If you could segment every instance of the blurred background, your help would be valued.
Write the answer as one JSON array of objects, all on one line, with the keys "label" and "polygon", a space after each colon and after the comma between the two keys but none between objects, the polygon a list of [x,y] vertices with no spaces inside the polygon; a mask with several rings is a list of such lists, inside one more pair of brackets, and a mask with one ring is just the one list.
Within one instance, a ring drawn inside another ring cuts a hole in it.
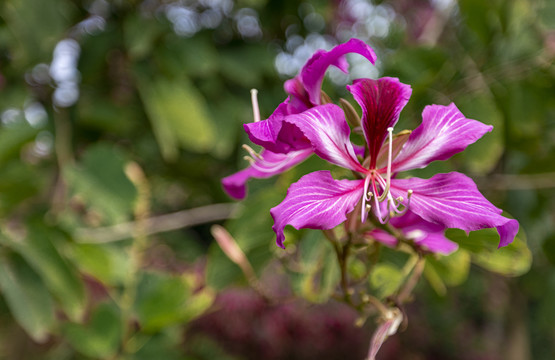
[{"label": "blurred background", "polygon": [[[311,231],[291,232],[287,235],[300,240],[284,251],[276,247],[268,210],[282,200],[288,185],[307,171],[327,166],[315,158],[277,178],[250,182],[248,199],[238,205],[221,190],[220,179],[247,166],[241,144],[249,142],[240,124],[252,121],[249,89],[258,88],[262,117],[266,118],[285,97],[283,81],[294,76],[316,49],[328,49],[355,36],[371,44],[379,58],[374,67],[357,55],[349,55],[351,73],[330,70],[323,87],[331,97],[351,99],[345,87],[353,78],[393,76],[412,86],[414,92],[397,129],[417,127],[424,105],[456,103],[466,116],[494,126],[494,131],[449,161],[437,163],[413,174],[426,177],[438,172],[457,170],[472,176],[485,196],[521,223],[518,245],[490,260],[466,250],[427,272],[417,288],[414,301],[407,306],[408,328],[387,341],[377,359],[553,359],[555,355],[555,1],[545,0],[401,0],[381,1],[359,0],[310,1],[276,0],[5,0],[0,3],[0,359],[363,359],[374,325],[352,327],[358,315],[341,303],[329,302],[337,269],[325,267],[327,252],[321,252]],[[209,229],[215,224],[225,225],[245,252],[263,286],[265,296],[250,288],[240,269],[226,257],[214,241]],[[488,234],[470,236],[478,243]]]}]

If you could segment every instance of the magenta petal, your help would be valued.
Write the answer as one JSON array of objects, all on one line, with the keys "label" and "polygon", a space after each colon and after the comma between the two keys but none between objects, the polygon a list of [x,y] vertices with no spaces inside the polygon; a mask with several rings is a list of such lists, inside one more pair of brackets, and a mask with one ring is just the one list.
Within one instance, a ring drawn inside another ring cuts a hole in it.
[{"label": "magenta petal", "polygon": [[286,225],[291,225],[297,229],[305,228],[316,229],[331,229],[345,221],[347,214],[353,211],[356,205],[361,198],[364,184],[363,180],[334,180],[329,171],[317,171],[304,176],[298,181],[290,186],[283,202],[270,210],[274,223],[273,229],[277,236],[277,245],[283,248],[284,235],[283,231]]},{"label": "magenta petal", "polygon": [[[402,231],[403,235],[408,239],[412,240],[417,245],[431,252],[446,255],[450,254],[458,249],[458,245],[445,237],[444,234],[445,227],[439,224],[429,222],[423,219],[411,211],[407,211],[404,215],[391,218],[390,222],[393,226]],[[369,234],[376,240],[388,246],[393,247],[397,244],[397,239],[383,230],[375,229]]]},{"label": "magenta petal", "polygon": [[311,146],[298,128],[284,123],[284,119],[288,116],[287,109],[287,101],[281,103],[271,116],[267,119],[262,121],[244,124],[243,126],[249,137],[252,142],[263,147],[268,150],[277,153],[286,153],[290,151],[299,150]]},{"label": "magenta petal", "polygon": [[301,70],[299,75],[293,79],[286,81],[284,87],[286,92],[292,95],[290,106],[292,108],[290,113],[297,113],[305,110],[313,106],[320,105],[320,98],[321,84],[327,69],[331,64],[337,67],[346,73],[349,67],[344,55],[348,53],[356,53],[365,57],[374,65],[376,56],[372,48],[359,39],[352,39],[347,42],[336,46],[329,51],[319,50],[308,60]]},{"label": "magenta petal", "polygon": [[458,249],[458,244],[452,241],[445,237],[443,233],[430,233],[424,235],[421,237],[414,239],[415,244],[429,251],[434,253],[438,253],[444,255],[448,255],[452,253]]},{"label": "magenta petal", "polygon": [[350,129],[345,119],[343,111],[339,106],[332,104],[327,104],[312,108],[300,114],[287,116],[283,121],[298,127],[304,135],[310,142],[315,153],[322,158],[332,163],[351,170],[364,172],[365,170],[358,161],[353,147],[349,139],[350,133]]},{"label": "magenta petal", "polygon": [[367,79],[359,79],[354,81],[353,85],[347,87],[362,108],[362,126],[365,137],[369,146],[371,161],[370,167],[375,168],[377,156],[387,135],[387,128],[394,126],[398,120],[400,113],[410,98],[412,91],[410,86],[402,83],[398,79],[394,78],[385,77],[377,80]]},{"label": "magenta petal", "polygon": [[473,180],[460,173],[453,172],[445,174],[438,174],[429,179],[412,178],[408,179],[392,179],[391,184],[391,192],[394,197],[403,196],[407,205],[407,193],[410,188],[413,192],[410,200],[409,209],[422,218],[433,223],[440,224],[448,228],[457,228],[467,231],[496,227],[500,235],[500,246],[504,246],[512,242],[518,231],[518,221],[501,216],[502,211],[490,203],[479,191]]},{"label": "magenta petal", "polygon": [[377,241],[391,248],[392,248],[396,247],[398,243],[398,239],[394,236],[382,230],[378,229],[373,229],[373,230],[367,233],[366,234],[376,241]]},{"label": "magenta petal", "polygon": [[251,178],[267,178],[283,172],[303,161],[312,154],[312,149],[302,149],[304,150],[294,151],[287,154],[274,153],[266,150],[261,154],[263,159],[256,159],[255,163],[247,168],[222,179],[222,185],[225,191],[232,197],[236,199],[243,199],[246,195],[246,182]]},{"label": "magenta petal", "polygon": [[397,172],[424,167],[434,160],[444,160],[463,150],[469,145],[475,142],[487,132],[491,131],[493,127],[471,119],[467,119],[458,109],[453,103],[448,106],[432,105],[425,107],[422,115],[423,119],[422,124],[413,131],[400,153],[394,161],[391,167]]}]

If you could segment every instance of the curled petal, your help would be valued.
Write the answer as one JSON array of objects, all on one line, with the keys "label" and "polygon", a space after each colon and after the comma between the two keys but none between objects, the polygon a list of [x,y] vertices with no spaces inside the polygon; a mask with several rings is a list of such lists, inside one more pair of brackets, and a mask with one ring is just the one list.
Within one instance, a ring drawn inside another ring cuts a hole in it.
[{"label": "curled petal", "polygon": [[412,91],[410,86],[402,83],[398,79],[394,78],[385,77],[376,80],[368,79],[359,79],[354,81],[353,85],[347,87],[362,108],[362,126],[365,137],[369,146],[371,161],[370,167],[375,168],[377,157],[387,134],[387,129],[395,125],[399,117],[401,111],[409,100]]},{"label": "curled petal", "polygon": [[336,46],[329,51],[319,50],[308,60],[301,70],[299,75],[292,79],[285,82],[284,87],[286,92],[292,95],[289,107],[291,113],[296,113],[301,112],[313,106],[321,105],[320,98],[321,84],[327,69],[330,65],[334,65],[344,72],[348,71],[348,64],[345,58],[346,53],[356,53],[362,55],[374,65],[376,56],[372,48],[359,39],[352,39],[347,42]]},{"label": "curled petal", "polygon": [[300,114],[288,116],[284,121],[298,127],[311,144],[315,153],[322,158],[334,164],[356,171],[365,172],[366,170],[362,167],[358,161],[353,147],[349,139],[350,133],[350,129],[345,119],[344,114],[339,106],[332,104],[326,104],[308,110]]},{"label": "curled petal", "polygon": [[424,235],[421,237],[413,239],[416,245],[430,251],[430,252],[437,253],[444,255],[448,255],[454,252],[458,249],[458,244],[452,241],[445,237],[443,233],[430,233]]},{"label": "curled petal", "polygon": [[[404,204],[409,206],[410,210],[425,220],[433,223],[440,224],[448,228],[457,228],[467,231],[496,227],[500,235],[500,247],[507,245],[513,241],[519,226],[516,220],[506,218],[500,215],[502,211],[490,203],[479,191],[473,180],[460,173],[453,172],[445,174],[438,174],[429,179],[412,178],[408,179],[392,179],[391,184],[391,192],[394,197],[405,196]],[[409,205],[406,199],[409,188],[413,191]]]},{"label": "curled petal", "polygon": [[421,125],[414,130],[398,156],[393,163],[392,166],[396,172],[426,167],[430,162],[437,160],[444,160],[463,150],[469,145],[475,142],[487,132],[491,131],[493,127],[471,119],[467,119],[453,103],[448,106],[432,105],[426,107],[423,112],[423,120]]},{"label": "curled petal", "polygon": [[329,171],[317,171],[306,175],[291,185],[283,202],[270,210],[274,223],[273,229],[277,236],[277,245],[283,248],[284,235],[283,231],[286,225],[291,225],[297,229],[305,228],[326,230],[331,229],[345,221],[347,214],[353,211],[363,192],[363,180],[334,180]]},{"label": "curled petal", "polygon": [[312,154],[312,149],[305,149],[294,151],[287,154],[275,153],[266,150],[261,153],[262,159],[256,158],[254,163],[249,167],[222,179],[222,185],[225,191],[232,197],[236,199],[243,199],[246,195],[246,182],[251,178],[267,178],[281,173],[303,161]]},{"label": "curled petal", "polygon": [[285,153],[310,147],[310,145],[299,129],[283,122],[288,115],[287,110],[287,100],[281,103],[271,116],[267,119],[262,121],[244,124],[244,128],[249,137],[252,142],[265,148],[266,149],[275,153]]},{"label": "curled petal", "polygon": [[[407,211],[404,215],[391,218],[390,223],[396,228],[400,230],[407,239],[411,240],[418,246],[431,252],[446,255],[450,254],[458,249],[458,244],[446,238],[444,234],[445,227],[439,224],[429,222],[423,219],[411,211]],[[368,233],[373,239],[389,247],[395,247],[398,242],[397,238],[386,232],[380,229],[375,229]]]}]

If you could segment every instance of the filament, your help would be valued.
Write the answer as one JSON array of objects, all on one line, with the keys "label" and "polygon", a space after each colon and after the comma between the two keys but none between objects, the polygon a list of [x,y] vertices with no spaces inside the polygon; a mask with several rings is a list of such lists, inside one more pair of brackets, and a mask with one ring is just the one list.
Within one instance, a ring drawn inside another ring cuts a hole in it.
[{"label": "filament", "polygon": [[255,89],[251,89],[250,91],[251,95],[251,99],[253,110],[253,112],[254,122],[258,122],[261,120],[260,115],[258,101],[257,97],[258,91]]}]

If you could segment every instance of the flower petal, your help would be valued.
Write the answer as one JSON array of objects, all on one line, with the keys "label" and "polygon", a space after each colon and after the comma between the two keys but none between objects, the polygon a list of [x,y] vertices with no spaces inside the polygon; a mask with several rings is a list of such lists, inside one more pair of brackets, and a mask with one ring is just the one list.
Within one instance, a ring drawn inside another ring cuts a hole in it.
[{"label": "flower petal", "polygon": [[[393,226],[401,231],[406,238],[412,240],[416,245],[425,249],[431,252],[446,255],[450,254],[458,249],[458,244],[448,239],[444,236],[445,227],[439,224],[428,222],[409,210],[403,215],[391,218],[390,222]],[[385,245],[391,247],[395,247],[399,241],[395,237],[381,229],[373,229],[368,235]]]},{"label": "flower petal", "polygon": [[396,124],[400,113],[408,101],[412,92],[411,87],[401,82],[395,78],[384,77],[376,80],[368,79],[359,79],[354,81],[353,85],[347,87],[361,107],[363,112],[362,121],[362,126],[365,137],[369,146],[369,150],[371,158],[370,168],[375,168],[377,157],[384,141],[387,135],[387,128],[392,127]]},{"label": "flower petal", "polygon": [[300,114],[287,116],[283,121],[298,127],[304,135],[310,142],[315,153],[322,158],[332,163],[352,170],[364,172],[365,170],[358,161],[354,149],[350,140],[350,129],[345,119],[343,111],[339,106],[332,104],[327,104],[312,108]]},{"label": "flower petal", "polygon": [[257,158],[254,164],[236,173],[222,179],[222,185],[225,191],[232,197],[236,199],[243,199],[246,195],[246,182],[251,178],[267,178],[283,172],[303,161],[312,154],[312,149],[305,149],[294,151],[287,154],[275,153],[266,150],[261,153],[262,159]]},{"label": "flower petal", "polygon": [[306,175],[291,185],[283,202],[270,210],[274,223],[273,229],[277,236],[277,245],[283,248],[284,236],[283,232],[286,225],[291,225],[297,229],[305,228],[318,229],[331,229],[345,221],[347,213],[351,213],[362,196],[364,180],[334,180],[329,171],[317,171]]},{"label": "flower petal", "polygon": [[448,106],[432,105],[426,107],[423,112],[423,119],[422,124],[413,131],[399,154],[392,164],[392,168],[396,172],[426,167],[430,162],[436,160],[444,160],[463,150],[469,145],[475,142],[487,132],[491,131],[493,127],[471,119],[467,119],[453,103]]},{"label": "flower petal", "polygon": [[438,253],[444,255],[448,255],[454,252],[459,248],[458,244],[452,241],[445,237],[443,233],[427,233],[421,237],[414,239],[415,244],[433,253]]},{"label": "flower petal", "polygon": [[263,147],[268,150],[277,153],[285,153],[310,147],[310,145],[299,129],[288,124],[284,124],[284,119],[288,116],[287,109],[287,100],[281,103],[271,116],[267,119],[262,121],[244,124],[244,128],[252,142]]},{"label": "flower petal", "polygon": [[321,50],[316,51],[313,55],[302,68],[299,75],[292,79],[285,82],[284,87],[286,92],[292,95],[290,105],[290,113],[299,113],[313,106],[321,105],[320,98],[321,84],[327,69],[330,65],[334,65],[344,72],[348,71],[348,64],[344,56],[348,53],[356,53],[365,57],[374,65],[376,56],[372,48],[359,39],[352,39],[347,42],[336,46],[329,51]]},{"label": "flower petal", "polygon": [[519,226],[517,221],[501,216],[502,211],[494,206],[480,193],[472,179],[460,173],[452,172],[445,174],[438,174],[429,179],[412,178],[408,179],[392,179],[391,184],[391,192],[394,197],[401,196],[405,198],[404,202],[407,206],[407,193],[410,188],[413,192],[410,200],[409,209],[422,218],[433,223],[440,224],[448,228],[457,228],[467,231],[496,227],[500,235],[500,247],[511,243],[516,235]]}]

